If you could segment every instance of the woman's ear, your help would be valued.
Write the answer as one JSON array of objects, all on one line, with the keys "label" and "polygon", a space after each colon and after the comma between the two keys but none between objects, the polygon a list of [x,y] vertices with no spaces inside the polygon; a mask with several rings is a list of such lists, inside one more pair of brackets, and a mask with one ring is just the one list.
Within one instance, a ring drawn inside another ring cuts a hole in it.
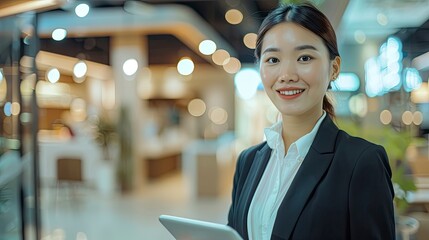
[{"label": "woman's ear", "polygon": [[340,72],[341,62],[341,58],[338,56],[336,56],[334,60],[331,61],[332,72],[331,75],[331,80],[336,80],[334,79],[338,78]]}]

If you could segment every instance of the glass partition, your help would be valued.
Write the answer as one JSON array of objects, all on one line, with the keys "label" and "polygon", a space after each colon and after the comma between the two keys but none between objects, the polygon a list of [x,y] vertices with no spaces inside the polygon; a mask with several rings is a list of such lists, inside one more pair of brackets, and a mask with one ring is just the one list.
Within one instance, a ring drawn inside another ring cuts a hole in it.
[{"label": "glass partition", "polygon": [[0,239],[8,240],[23,239],[40,239],[39,227],[40,221],[38,210],[38,193],[37,158],[37,134],[37,107],[34,90],[37,79],[37,73],[34,60],[37,52],[36,14],[32,12],[0,19],[0,131]]}]

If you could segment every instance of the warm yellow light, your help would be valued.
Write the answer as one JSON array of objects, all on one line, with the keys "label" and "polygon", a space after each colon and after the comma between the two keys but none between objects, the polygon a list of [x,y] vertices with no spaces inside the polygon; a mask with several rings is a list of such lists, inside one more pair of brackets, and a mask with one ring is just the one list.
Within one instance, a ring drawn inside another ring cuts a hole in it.
[{"label": "warm yellow light", "polygon": [[429,103],[429,86],[427,82],[422,82],[421,86],[417,89],[412,91],[411,94],[411,101],[415,103]]},{"label": "warm yellow light", "polygon": [[421,125],[423,121],[423,114],[419,111],[417,111],[413,113],[413,123],[416,125]]},{"label": "warm yellow light", "polygon": [[380,121],[384,124],[386,125],[391,123],[392,119],[392,115],[390,111],[388,110],[383,110],[380,114]]},{"label": "warm yellow light", "polygon": [[1,75],[1,68],[0,70],[0,80],[1,78],[0,83],[0,102],[2,102],[6,99],[7,93],[7,82],[4,77],[1,77],[4,75]]},{"label": "warm yellow light", "polygon": [[226,122],[228,118],[228,114],[225,109],[218,107],[214,107],[210,112],[209,117],[210,115],[210,120],[214,123],[220,125],[226,123]]},{"label": "warm yellow light", "polygon": [[218,49],[213,53],[212,58],[213,62],[218,65],[223,65],[224,62],[229,58],[230,58],[230,54],[225,50],[221,49]]},{"label": "warm yellow light", "polygon": [[409,125],[413,122],[413,114],[409,111],[405,111],[402,115],[402,120],[404,124]]},{"label": "warm yellow light", "polygon": [[367,99],[365,95],[361,93],[351,97],[349,101],[349,108],[351,112],[359,116],[359,117],[363,117],[367,115],[368,109]]},{"label": "warm yellow light", "polygon": [[200,99],[194,99],[190,101],[188,105],[188,110],[191,115],[196,117],[201,116],[205,113],[206,109],[206,105],[204,101]]},{"label": "warm yellow light", "polygon": [[231,74],[237,73],[241,68],[241,63],[237,58],[231,57],[230,56],[229,60],[224,63],[223,67],[225,71]]},{"label": "warm yellow light", "polygon": [[239,10],[235,9],[231,9],[227,11],[225,15],[225,19],[226,19],[228,23],[235,25],[241,23],[243,19],[243,15]]},{"label": "warm yellow light", "polygon": [[19,114],[20,112],[20,104],[17,102],[13,102],[11,105],[11,114],[15,116]]},{"label": "warm yellow light", "polygon": [[249,33],[244,36],[243,41],[246,47],[248,47],[250,49],[254,49],[256,48],[257,34],[253,33]]}]

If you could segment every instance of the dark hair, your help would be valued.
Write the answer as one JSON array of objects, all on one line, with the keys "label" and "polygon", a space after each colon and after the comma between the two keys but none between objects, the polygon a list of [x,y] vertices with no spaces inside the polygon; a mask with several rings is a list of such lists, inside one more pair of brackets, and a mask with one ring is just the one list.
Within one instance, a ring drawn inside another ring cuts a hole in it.
[{"label": "dark hair", "polygon": [[[263,21],[258,31],[255,53],[256,60],[259,62],[261,55],[261,50],[262,42],[266,33],[272,28],[278,24],[285,22],[289,22],[297,24],[307,29],[320,37],[323,41],[329,52],[329,56],[330,60],[334,60],[339,54],[335,32],[327,17],[311,3],[305,2],[307,3],[281,5],[268,14],[266,18]],[[323,108],[331,117],[335,117],[334,107],[326,95],[325,94],[323,101]]]}]

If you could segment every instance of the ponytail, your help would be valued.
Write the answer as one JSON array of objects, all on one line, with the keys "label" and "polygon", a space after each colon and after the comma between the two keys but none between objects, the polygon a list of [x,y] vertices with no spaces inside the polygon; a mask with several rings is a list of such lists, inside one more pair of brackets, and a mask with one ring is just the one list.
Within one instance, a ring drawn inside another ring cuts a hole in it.
[{"label": "ponytail", "polygon": [[329,96],[325,95],[323,98],[323,107],[322,105],[323,110],[325,110],[329,115],[332,119],[335,119],[336,115],[335,117],[335,112],[333,104],[332,104]]}]

